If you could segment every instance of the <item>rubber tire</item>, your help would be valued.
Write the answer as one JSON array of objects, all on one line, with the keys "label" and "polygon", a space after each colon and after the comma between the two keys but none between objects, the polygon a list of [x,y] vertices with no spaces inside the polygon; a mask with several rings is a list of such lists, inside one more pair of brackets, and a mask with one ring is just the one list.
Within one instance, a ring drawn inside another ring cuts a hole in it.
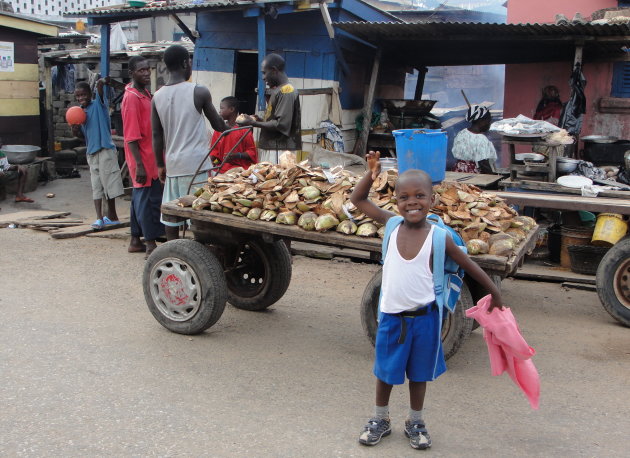
[{"label": "rubber tire", "polygon": [[237,308],[249,311],[261,311],[266,309],[280,300],[287,290],[291,281],[292,271],[292,259],[291,254],[285,242],[281,240],[273,243],[266,243],[259,239],[253,239],[246,242],[251,245],[254,245],[261,250],[268,264],[267,269],[270,271],[265,274],[268,281],[266,281],[262,291],[256,295],[251,297],[247,297],[239,296],[237,291],[230,288],[230,282],[227,280],[227,286],[228,302]]},{"label": "rubber tire", "polygon": [[[143,276],[143,285],[145,300],[151,313],[160,324],[172,332],[188,335],[192,335],[201,333],[216,323],[223,313],[227,299],[227,287],[221,263],[207,247],[198,242],[186,239],[179,239],[164,243],[156,248],[146,261]],[[150,273],[153,267],[161,260],[170,257],[180,259],[190,265],[197,275],[200,283],[202,299],[200,307],[196,314],[191,319],[182,322],[172,320],[162,314],[153,301],[150,291]]]},{"label": "rubber tire", "polygon": [[[445,359],[448,359],[455,354],[472,331],[473,321],[465,316],[465,310],[473,306],[474,303],[468,286],[464,283],[458,303],[453,314],[449,314],[450,324],[449,332],[446,336],[442,335],[442,342]],[[362,326],[371,344],[374,346],[375,342],[377,327],[377,312],[382,280],[382,269],[379,269],[370,280],[364,292],[361,303],[361,320]],[[447,325],[447,320],[445,320],[443,325]]]},{"label": "rubber tire", "polygon": [[630,309],[622,304],[616,295],[614,287],[615,279],[615,274],[620,265],[630,258],[630,238],[624,238],[612,247],[603,257],[598,267],[596,275],[596,283],[598,295],[604,308],[611,316],[624,325],[630,327]]}]

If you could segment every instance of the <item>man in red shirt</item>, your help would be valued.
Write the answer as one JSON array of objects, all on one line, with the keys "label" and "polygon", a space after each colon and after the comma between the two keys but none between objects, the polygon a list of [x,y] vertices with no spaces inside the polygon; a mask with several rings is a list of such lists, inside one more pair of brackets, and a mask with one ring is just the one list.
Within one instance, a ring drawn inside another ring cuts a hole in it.
[{"label": "man in red shirt", "polygon": [[[246,169],[252,164],[258,162],[257,152],[253,136],[251,130],[243,130],[230,133],[223,137],[211,153],[211,157],[213,164],[217,165],[224,162],[218,173],[224,173],[232,168],[239,167]],[[226,122],[229,129],[237,127],[236,119],[239,114],[239,102],[237,98],[231,96],[221,100],[219,114]],[[211,147],[222,133],[215,131],[211,141]],[[226,155],[231,151],[241,138],[243,139],[234,150],[226,159]]]},{"label": "man in red shirt", "polygon": [[[131,234],[131,239],[128,252],[146,252],[147,258],[156,247],[156,239],[163,237],[165,232],[164,227],[160,220],[160,209],[163,188],[159,179],[156,161],[152,146],[151,105],[152,97],[147,87],[150,83],[150,69],[148,61],[144,57],[135,56],[130,59],[128,66],[132,81],[126,86],[121,108],[123,124],[125,155],[133,187],[130,216]],[[141,243],[140,236],[145,238],[146,245]]]}]

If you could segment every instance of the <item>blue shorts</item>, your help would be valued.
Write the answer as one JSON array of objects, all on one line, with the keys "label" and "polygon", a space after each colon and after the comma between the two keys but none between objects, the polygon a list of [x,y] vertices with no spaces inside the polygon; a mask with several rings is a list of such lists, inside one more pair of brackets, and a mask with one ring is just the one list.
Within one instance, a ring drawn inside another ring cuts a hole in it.
[{"label": "blue shorts", "polygon": [[437,336],[441,334],[438,309],[433,309],[424,316],[404,317],[407,327],[407,334],[403,343],[399,343],[402,328],[401,323],[401,317],[397,315],[381,313],[376,338],[375,351],[376,355],[373,373],[378,379],[390,385],[404,384],[405,374],[410,381],[417,382],[432,381],[446,371],[446,366],[442,346],[439,342]]}]

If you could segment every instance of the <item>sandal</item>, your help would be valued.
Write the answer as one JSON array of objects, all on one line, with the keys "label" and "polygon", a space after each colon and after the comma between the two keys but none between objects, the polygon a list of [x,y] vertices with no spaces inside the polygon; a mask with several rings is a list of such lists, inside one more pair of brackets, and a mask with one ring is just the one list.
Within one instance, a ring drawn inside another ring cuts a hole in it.
[{"label": "sandal", "polygon": [[104,226],[103,220],[99,219],[96,219],[91,225],[91,227],[95,230],[101,230]]},{"label": "sandal", "polygon": [[103,224],[106,226],[115,225],[120,224],[120,220],[112,221],[107,217],[105,216],[103,219]]},{"label": "sandal", "polygon": [[19,202],[32,203],[34,202],[34,200],[28,197],[24,196],[25,197],[17,197],[15,198],[15,202]]}]

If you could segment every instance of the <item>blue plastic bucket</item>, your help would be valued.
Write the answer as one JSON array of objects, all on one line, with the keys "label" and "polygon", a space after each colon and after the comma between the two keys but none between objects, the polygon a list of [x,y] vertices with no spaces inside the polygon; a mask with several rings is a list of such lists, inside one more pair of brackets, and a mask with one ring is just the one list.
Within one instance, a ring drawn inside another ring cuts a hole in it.
[{"label": "blue plastic bucket", "polygon": [[434,183],[443,181],[445,177],[447,150],[447,136],[446,132],[439,129],[402,129],[392,131],[395,139],[399,174],[410,169],[419,169],[425,171],[431,178]]}]

